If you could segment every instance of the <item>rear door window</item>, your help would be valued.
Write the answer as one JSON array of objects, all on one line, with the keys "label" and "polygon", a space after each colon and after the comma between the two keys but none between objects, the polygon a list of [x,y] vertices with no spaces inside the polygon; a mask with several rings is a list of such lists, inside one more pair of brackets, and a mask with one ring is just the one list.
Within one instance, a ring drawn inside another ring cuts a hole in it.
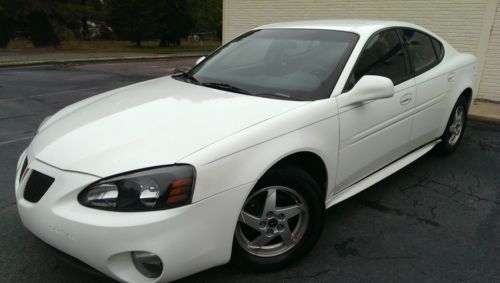
[{"label": "rear door window", "polygon": [[435,49],[438,60],[441,60],[444,56],[444,48],[441,42],[434,38],[432,38],[433,46],[434,44],[434,49]]},{"label": "rear door window", "polygon": [[[415,71],[417,75],[437,65],[443,54],[443,48],[441,44],[435,39],[424,33],[411,29],[402,29],[413,64]],[[435,44],[432,42],[435,41]]]}]

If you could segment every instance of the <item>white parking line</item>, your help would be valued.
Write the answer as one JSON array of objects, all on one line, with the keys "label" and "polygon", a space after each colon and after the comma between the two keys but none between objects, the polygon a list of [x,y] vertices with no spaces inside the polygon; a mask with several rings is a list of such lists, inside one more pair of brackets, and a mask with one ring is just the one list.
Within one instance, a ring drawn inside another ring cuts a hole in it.
[{"label": "white parking line", "polygon": [[30,139],[34,137],[35,136],[26,136],[28,137],[24,137],[16,139],[0,142],[0,146],[6,145],[9,144],[18,142]]},{"label": "white parking line", "polygon": [[28,99],[39,97],[54,95],[63,94],[69,94],[77,92],[83,92],[97,90],[103,88],[97,87],[93,87],[91,88],[87,88],[77,89],[67,90],[56,92],[41,94],[34,95],[21,97],[14,97],[4,98],[0,98],[0,101],[19,100]]}]

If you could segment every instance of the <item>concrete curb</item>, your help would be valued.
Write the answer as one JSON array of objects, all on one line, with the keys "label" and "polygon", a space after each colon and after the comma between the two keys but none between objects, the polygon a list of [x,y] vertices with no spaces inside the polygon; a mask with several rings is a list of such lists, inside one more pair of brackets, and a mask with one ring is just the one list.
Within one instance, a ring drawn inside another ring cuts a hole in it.
[{"label": "concrete curb", "polygon": [[469,114],[468,117],[471,120],[477,121],[490,123],[500,125],[500,118],[493,117],[487,116],[483,116],[475,114]]},{"label": "concrete curb", "polygon": [[492,101],[477,99],[471,106],[469,110],[468,116],[471,120],[475,120],[489,123],[500,124],[500,103]]},{"label": "concrete curb", "polygon": [[13,67],[33,66],[46,65],[73,64],[85,63],[86,64],[96,63],[117,62],[149,61],[152,60],[169,60],[191,58],[197,58],[202,56],[206,56],[210,52],[205,52],[207,53],[179,54],[153,55],[145,56],[112,57],[81,58],[42,60],[23,61],[17,62],[0,62],[0,68]]}]

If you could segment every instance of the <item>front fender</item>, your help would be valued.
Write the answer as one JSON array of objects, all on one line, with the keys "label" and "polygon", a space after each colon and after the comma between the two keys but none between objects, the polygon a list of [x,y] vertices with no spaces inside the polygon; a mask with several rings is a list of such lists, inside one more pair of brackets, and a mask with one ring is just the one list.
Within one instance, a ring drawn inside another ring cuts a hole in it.
[{"label": "front fender", "polygon": [[327,168],[329,185],[327,195],[332,192],[335,174],[337,167],[339,126],[337,111],[334,98],[315,102],[248,129],[208,147],[193,155],[186,158],[180,162],[192,164],[196,167],[197,177],[193,201],[195,202],[232,188],[245,184],[255,182],[266,173],[268,169],[284,158],[295,153],[305,151],[317,154],[324,162]]}]

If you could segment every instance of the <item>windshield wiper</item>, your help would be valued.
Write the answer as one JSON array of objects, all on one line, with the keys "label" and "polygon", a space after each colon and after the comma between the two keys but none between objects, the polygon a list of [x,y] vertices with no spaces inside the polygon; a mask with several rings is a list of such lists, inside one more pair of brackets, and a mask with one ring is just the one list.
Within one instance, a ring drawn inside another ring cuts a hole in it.
[{"label": "windshield wiper", "polygon": [[277,93],[256,93],[252,94],[252,95],[256,96],[272,98],[283,99],[288,100],[301,101],[298,99],[292,98],[291,96],[283,93],[275,92]]},{"label": "windshield wiper", "polygon": [[174,75],[174,77],[181,77],[185,78],[186,81],[189,82],[199,85],[201,84],[192,74],[188,72],[183,71],[179,73]]},{"label": "windshield wiper", "polygon": [[240,88],[226,83],[212,82],[208,82],[206,83],[202,83],[201,85],[212,88],[224,90],[234,92],[248,95],[252,95],[251,93],[246,90]]},{"label": "windshield wiper", "polygon": [[216,82],[209,82],[205,83],[201,83],[201,85],[212,88],[224,90],[238,93],[247,95],[263,97],[290,100],[301,101],[298,99],[292,98],[291,96],[286,94],[277,92],[275,93],[252,93],[246,90],[226,83]]}]

